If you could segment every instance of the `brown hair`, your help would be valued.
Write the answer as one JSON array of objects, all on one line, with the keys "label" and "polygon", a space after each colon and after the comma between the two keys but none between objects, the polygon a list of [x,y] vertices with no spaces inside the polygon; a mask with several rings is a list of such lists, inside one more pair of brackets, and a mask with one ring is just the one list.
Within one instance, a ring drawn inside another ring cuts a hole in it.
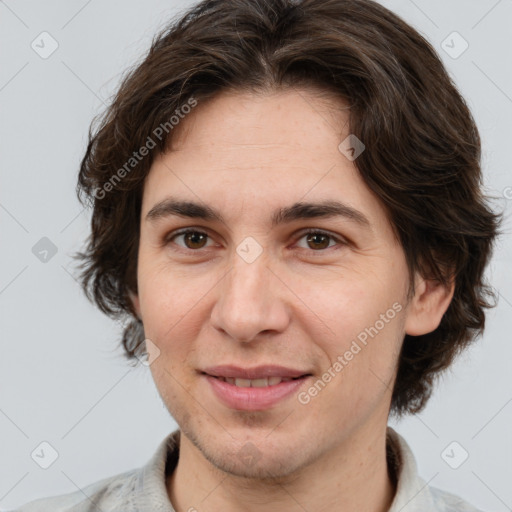
[{"label": "brown hair", "polygon": [[[144,333],[128,294],[137,291],[136,275],[141,201],[145,179],[155,156],[170,146],[173,124],[169,119],[182,114],[190,100],[202,102],[227,89],[255,92],[290,87],[304,87],[333,92],[350,106],[350,130],[367,148],[354,162],[367,186],[380,198],[404,250],[411,277],[416,270],[445,284],[455,275],[455,294],[437,330],[422,336],[404,336],[390,411],[398,416],[422,410],[431,394],[435,376],[452,363],[455,356],[484,330],[485,310],[496,296],[484,279],[484,270],[489,259],[501,216],[492,212],[481,192],[480,139],[472,115],[431,45],[419,33],[383,6],[370,0],[204,0],[173,21],[156,36],[145,59],[125,76],[115,97],[97,125],[90,125],[88,147],[81,163],[77,192],[82,203],[93,205],[92,230],[85,251],[76,255],[82,262],[81,282],[88,297],[113,318],[128,318],[121,343],[129,360],[140,354]],[[139,147],[155,147],[139,159]]]}]

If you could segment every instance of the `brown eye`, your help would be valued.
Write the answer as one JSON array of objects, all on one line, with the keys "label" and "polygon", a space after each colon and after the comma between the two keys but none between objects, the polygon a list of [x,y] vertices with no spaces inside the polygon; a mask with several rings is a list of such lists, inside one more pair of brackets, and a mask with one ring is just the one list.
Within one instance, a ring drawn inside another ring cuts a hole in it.
[{"label": "brown eye", "polygon": [[188,248],[195,249],[202,248],[205,244],[207,237],[204,233],[196,232],[189,232],[184,235],[185,244],[186,243]]},{"label": "brown eye", "polygon": [[316,250],[328,248],[329,244],[330,236],[322,233],[311,233],[307,235],[307,243],[310,244],[310,248]]},{"label": "brown eye", "polygon": [[194,250],[201,249],[205,246],[208,239],[208,235],[204,232],[192,230],[187,230],[175,234],[167,240],[169,242],[182,238],[184,243],[178,243],[178,245],[187,249]]},{"label": "brown eye", "polygon": [[[303,249],[307,249],[318,252],[324,252],[325,249],[329,249],[337,245],[339,246],[346,245],[346,242],[342,239],[335,236],[328,232],[310,229],[310,230],[303,233],[298,242],[298,246]],[[305,244],[301,241],[305,239]]]}]

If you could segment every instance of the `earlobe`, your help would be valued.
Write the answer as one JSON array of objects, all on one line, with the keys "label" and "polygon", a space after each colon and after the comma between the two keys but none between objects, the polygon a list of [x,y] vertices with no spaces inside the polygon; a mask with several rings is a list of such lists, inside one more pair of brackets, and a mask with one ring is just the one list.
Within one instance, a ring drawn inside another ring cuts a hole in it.
[{"label": "earlobe", "polygon": [[417,336],[429,333],[435,330],[439,325],[445,312],[448,308],[453,297],[455,285],[455,281],[453,278],[446,286],[434,279],[427,279],[417,275],[414,295],[409,304],[405,326],[405,331],[407,335]]}]

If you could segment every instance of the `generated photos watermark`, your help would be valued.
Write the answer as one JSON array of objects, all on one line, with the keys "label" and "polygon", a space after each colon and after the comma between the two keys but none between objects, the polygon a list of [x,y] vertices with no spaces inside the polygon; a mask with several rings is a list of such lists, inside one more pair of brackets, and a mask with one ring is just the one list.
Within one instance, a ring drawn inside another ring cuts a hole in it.
[{"label": "generated photos watermark", "polygon": [[94,197],[100,200],[106,197],[107,193],[111,192],[115,187],[119,183],[149,154],[151,150],[155,148],[157,144],[156,139],[160,141],[175,128],[186,115],[190,113],[192,109],[197,105],[197,100],[192,96],[185,103],[175,110],[175,115],[171,116],[169,120],[157,126],[147,138],[145,143],[140,147],[138,151],[134,151],[132,155],[101,187],[97,187],[93,192]]},{"label": "generated photos watermark", "polygon": [[362,348],[367,346],[369,336],[372,340],[403,308],[400,303],[396,302],[386,312],[380,315],[379,319],[375,322],[373,326],[367,327],[357,335],[357,339],[353,339],[349,349],[345,351],[343,355],[339,355],[336,360],[321,376],[315,383],[306,390],[300,392],[297,396],[299,403],[306,405],[324,389],[328,383],[332,381],[354,358],[358,354],[361,352]]}]

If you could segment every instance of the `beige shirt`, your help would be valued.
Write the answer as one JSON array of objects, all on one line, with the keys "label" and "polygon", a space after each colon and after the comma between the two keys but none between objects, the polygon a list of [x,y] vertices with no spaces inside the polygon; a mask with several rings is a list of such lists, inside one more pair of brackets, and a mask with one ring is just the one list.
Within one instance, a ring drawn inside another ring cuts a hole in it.
[{"label": "beige shirt", "polygon": [[[176,430],[165,438],[146,465],[99,481],[89,485],[82,490],[59,496],[39,499],[26,504],[14,512],[175,512],[168,498],[166,487],[166,476],[172,473],[178,460],[179,440],[180,431]],[[388,463],[394,468],[397,481],[397,491],[389,512],[482,512],[460,498],[448,492],[430,486],[418,475],[416,461],[405,439],[388,425],[387,430],[387,447]],[[188,511],[195,512],[192,506]]]}]

